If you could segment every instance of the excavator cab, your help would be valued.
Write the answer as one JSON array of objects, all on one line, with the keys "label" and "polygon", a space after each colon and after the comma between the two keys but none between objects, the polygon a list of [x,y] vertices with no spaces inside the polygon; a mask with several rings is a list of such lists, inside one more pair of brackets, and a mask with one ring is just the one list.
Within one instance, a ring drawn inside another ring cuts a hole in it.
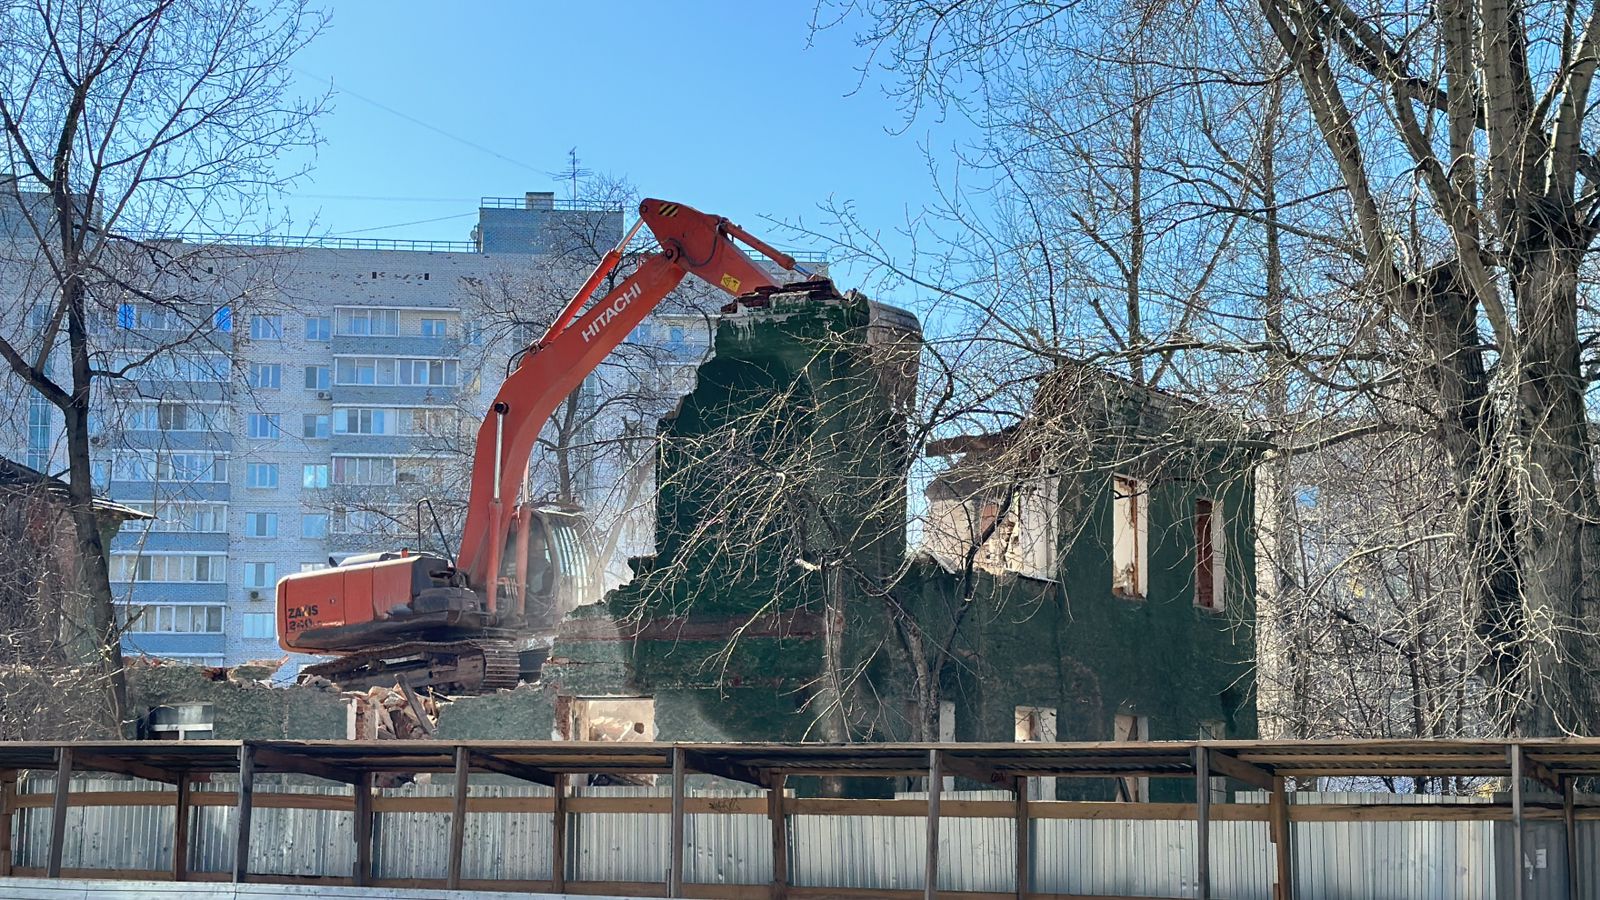
[{"label": "excavator cab", "polygon": [[542,504],[518,509],[502,560],[500,604],[507,604],[508,618],[520,619],[530,631],[552,631],[564,615],[580,605],[597,601],[603,592],[600,563],[592,528],[581,508],[563,504]]}]

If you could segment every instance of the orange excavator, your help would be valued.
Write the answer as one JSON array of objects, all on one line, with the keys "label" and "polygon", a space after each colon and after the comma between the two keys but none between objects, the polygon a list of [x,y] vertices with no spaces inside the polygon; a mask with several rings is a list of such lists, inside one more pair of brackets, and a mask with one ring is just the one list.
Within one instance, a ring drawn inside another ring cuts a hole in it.
[{"label": "orange excavator", "polygon": [[[733,241],[740,241],[786,270],[811,275],[792,259],[727,220],[675,202],[647,199],[640,204],[638,221],[599,264],[538,341],[530,346],[499,390],[479,430],[473,463],[469,506],[456,559],[407,549],[352,557],[328,569],[291,574],[277,584],[277,626],[281,646],[288,651],[336,657],[301,670],[355,689],[376,684],[393,685],[400,674],[410,686],[473,693],[515,685],[524,672],[530,632],[552,628],[560,613],[560,584],[584,567],[580,518],[531,504],[518,495],[536,438],[557,407],[687,275],[691,274],[736,297],[777,283]],[[660,247],[644,256],[637,269],[597,301],[588,302],[604,280],[616,270],[642,225],[649,228]]]}]

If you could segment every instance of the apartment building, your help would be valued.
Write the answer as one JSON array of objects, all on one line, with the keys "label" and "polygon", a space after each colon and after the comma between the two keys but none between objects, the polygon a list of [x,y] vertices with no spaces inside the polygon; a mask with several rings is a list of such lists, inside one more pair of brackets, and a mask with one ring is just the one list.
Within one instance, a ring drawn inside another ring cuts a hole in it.
[{"label": "apartment building", "polygon": [[[182,344],[131,368],[126,380],[114,383],[93,424],[96,484],[108,497],[157,517],[145,528],[125,527],[112,545],[112,575],[127,626],[124,651],[216,665],[277,656],[273,586],[283,574],[324,566],[349,553],[418,545],[418,519],[428,526],[421,541],[436,545],[433,514],[448,537],[460,521],[475,433],[490,399],[541,317],[532,295],[558,296],[623,233],[625,211],[614,204],[557,201],[551,193],[531,193],[519,198],[485,198],[468,242],[167,236],[175,247],[223,247],[267,276],[248,304],[218,308],[205,340],[178,340],[194,324],[152,304],[130,300],[90,324],[101,345],[123,348],[109,356],[131,365],[148,345]],[[715,317],[691,297],[652,317],[580,391],[564,434],[549,433],[529,470],[528,496],[575,501],[592,512],[614,581],[626,578],[626,558],[651,551],[654,534],[648,443],[658,420],[692,385],[692,373],[707,351]],[[0,449],[40,470],[59,471],[64,454],[57,414],[40,399],[29,395],[0,430]]]}]

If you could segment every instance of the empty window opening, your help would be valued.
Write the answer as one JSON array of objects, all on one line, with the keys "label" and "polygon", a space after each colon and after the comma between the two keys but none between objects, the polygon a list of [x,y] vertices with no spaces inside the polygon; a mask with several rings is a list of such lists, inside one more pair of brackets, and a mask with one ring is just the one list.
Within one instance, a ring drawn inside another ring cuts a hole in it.
[{"label": "empty window opening", "polygon": [[[565,725],[565,732],[558,735],[563,739],[578,741],[629,742],[647,742],[655,740],[654,700],[649,697],[591,697],[571,699],[568,704],[567,716],[557,721],[558,732]],[[595,786],[625,784],[655,784],[655,776],[621,775],[606,773],[591,774],[587,783]]]},{"label": "empty window opening", "polygon": [[[1057,742],[1057,712],[1055,708],[1019,706],[1014,709],[1014,741],[1019,742]],[[1056,779],[1052,777],[1034,777],[1028,779],[1029,800],[1056,800]]]},{"label": "empty window opening", "polygon": [[[1127,712],[1115,715],[1113,739],[1120,742],[1143,742],[1149,740],[1149,717]],[[1146,776],[1135,778],[1118,778],[1117,783],[1117,799],[1121,801],[1142,803],[1149,801],[1149,780]]]},{"label": "empty window opening", "polygon": [[1202,498],[1195,501],[1194,518],[1194,602],[1197,607],[1213,611],[1222,611],[1225,605],[1225,567],[1224,563],[1225,533],[1218,506],[1211,500]]},{"label": "empty window opening", "polygon": [[1148,486],[1146,482],[1126,476],[1118,475],[1113,477],[1113,518],[1112,529],[1113,571],[1112,590],[1115,595],[1135,599],[1146,598],[1148,590]]}]

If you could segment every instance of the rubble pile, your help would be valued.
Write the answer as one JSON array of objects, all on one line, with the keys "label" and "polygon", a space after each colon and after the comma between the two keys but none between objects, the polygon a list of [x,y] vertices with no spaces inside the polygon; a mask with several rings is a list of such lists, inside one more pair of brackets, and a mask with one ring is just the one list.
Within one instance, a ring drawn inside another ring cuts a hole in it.
[{"label": "rubble pile", "polygon": [[432,738],[437,729],[440,702],[433,694],[419,695],[401,684],[391,687],[374,686],[364,691],[348,691],[340,693],[351,710],[350,738],[360,740],[419,740]]}]

